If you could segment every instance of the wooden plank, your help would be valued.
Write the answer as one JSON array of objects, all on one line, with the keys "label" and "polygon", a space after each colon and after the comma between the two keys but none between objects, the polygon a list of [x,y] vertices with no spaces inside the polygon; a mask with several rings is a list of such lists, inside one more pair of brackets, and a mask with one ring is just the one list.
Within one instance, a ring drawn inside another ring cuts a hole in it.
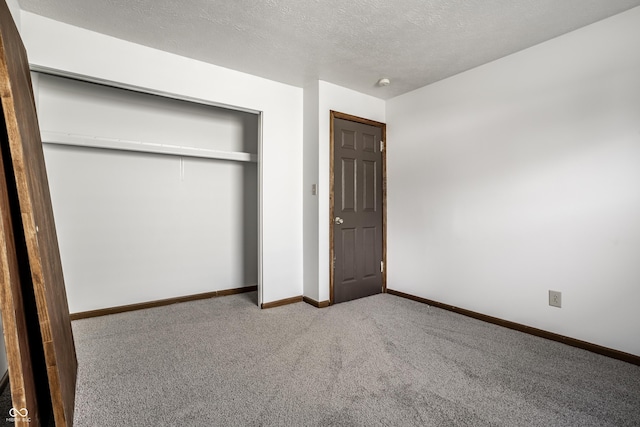
[{"label": "wooden plank", "polygon": [[41,140],[33,95],[29,66],[25,50],[6,3],[0,0],[0,92],[7,131],[12,170],[5,170],[6,178],[15,182],[22,225],[22,230],[14,230],[14,234],[23,233],[37,310],[53,412],[56,426],[71,426],[73,422],[77,361],[62,270]]},{"label": "wooden plank", "polygon": [[32,426],[40,426],[39,410],[37,400],[27,326],[22,294],[22,286],[13,231],[13,225],[7,185],[5,178],[4,151],[8,149],[8,139],[3,115],[0,139],[2,146],[0,153],[0,211],[1,215],[0,228],[0,301],[9,378],[13,408],[20,410],[26,409]]}]

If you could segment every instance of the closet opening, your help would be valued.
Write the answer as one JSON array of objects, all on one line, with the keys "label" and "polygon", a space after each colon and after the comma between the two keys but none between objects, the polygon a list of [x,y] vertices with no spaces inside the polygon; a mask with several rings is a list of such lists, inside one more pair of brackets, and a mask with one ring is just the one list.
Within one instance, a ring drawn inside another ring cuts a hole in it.
[{"label": "closet opening", "polygon": [[[34,72],[33,80],[49,183],[70,309],[71,314],[202,294],[239,292],[259,288],[260,269],[259,264],[259,188],[260,112],[247,110],[237,110],[195,99],[100,81],[89,81],[77,76]],[[258,306],[260,298],[248,293]]]}]

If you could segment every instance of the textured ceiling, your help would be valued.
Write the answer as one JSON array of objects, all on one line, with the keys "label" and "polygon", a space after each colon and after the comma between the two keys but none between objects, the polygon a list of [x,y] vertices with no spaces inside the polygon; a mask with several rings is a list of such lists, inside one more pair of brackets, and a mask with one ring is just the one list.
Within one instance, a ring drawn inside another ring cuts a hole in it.
[{"label": "textured ceiling", "polygon": [[[320,79],[386,99],[426,85],[526,48],[639,5],[639,0],[300,0],[18,0],[22,9],[60,21],[180,55],[298,86],[310,81]],[[391,85],[383,88],[375,86],[380,77],[390,77]]]}]

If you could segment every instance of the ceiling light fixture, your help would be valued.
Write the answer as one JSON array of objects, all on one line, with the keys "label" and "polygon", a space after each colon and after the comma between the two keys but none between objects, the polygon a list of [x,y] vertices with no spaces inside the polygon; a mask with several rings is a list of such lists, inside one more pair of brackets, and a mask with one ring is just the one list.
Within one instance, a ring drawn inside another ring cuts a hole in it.
[{"label": "ceiling light fixture", "polygon": [[390,80],[387,78],[382,78],[377,82],[378,86],[383,87],[388,86],[390,84]]}]

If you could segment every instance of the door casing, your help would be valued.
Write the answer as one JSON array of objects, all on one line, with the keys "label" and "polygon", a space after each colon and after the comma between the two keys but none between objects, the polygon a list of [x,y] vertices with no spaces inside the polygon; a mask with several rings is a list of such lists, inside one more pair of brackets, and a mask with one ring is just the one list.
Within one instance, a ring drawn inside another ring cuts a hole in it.
[{"label": "door casing", "polygon": [[331,110],[330,113],[330,168],[329,175],[330,179],[329,206],[330,211],[328,219],[329,223],[329,268],[330,304],[334,305],[334,229],[333,222],[335,215],[335,208],[334,149],[334,119],[341,119],[373,126],[381,128],[382,139],[384,146],[382,153],[382,240],[382,258],[384,266],[382,273],[382,293],[386,293],[387,285],[387,260],[386,235],[387,223],[386,219],[387,203],[386,164],[387,141],[386,138],[386,124],[352,115]]}]

